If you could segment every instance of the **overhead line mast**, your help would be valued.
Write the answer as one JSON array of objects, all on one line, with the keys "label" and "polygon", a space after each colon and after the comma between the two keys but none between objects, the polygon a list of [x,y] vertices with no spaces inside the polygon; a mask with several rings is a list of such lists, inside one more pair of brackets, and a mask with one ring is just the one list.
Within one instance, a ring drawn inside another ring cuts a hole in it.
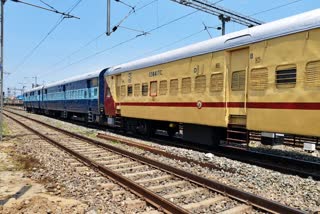
[{"label": "overhead line mast", "polygon": [[191,7],[204,12],[208,13],[212,15],[218,16],[222,23],[222,35],[225,35],[225,23],[229,21],[230,21],[249,27],[251,27],[263,24],[264,22],[261,21],[241,14],[237,12],[224,8],[206,0],[170,0],[172,1],[186,6]]}]

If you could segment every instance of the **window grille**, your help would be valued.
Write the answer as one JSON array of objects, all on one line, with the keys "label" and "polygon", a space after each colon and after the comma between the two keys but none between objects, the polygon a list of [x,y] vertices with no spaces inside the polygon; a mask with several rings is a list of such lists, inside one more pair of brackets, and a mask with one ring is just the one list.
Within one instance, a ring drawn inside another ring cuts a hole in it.
[{"label": "window grille", "polygon": [[159,95],[166,95],[167,93],[167,80],[162,80],[161,82],[160,80],[159,87]]},{"label": "window grille", "polygon": [[253,90],[266,90],[268,86],[268,69],[266,68],[261,68],[257,69],[253,69],[251,70],[250,81],[250,89]]},{"label": "window grille", "polygon": [[191,77],[187,77],[189,78],[182,78],[182,85],[181,89],[182,89],[181,93],[183,94],[187,94],[191,92]]},{"label": "window grille", "polygon": [[217,73],[219,74],[212,74],[210,80],[210,92],[219,92],[223,90],[223,74],[221,73]]},{"label": "window grille", "polygon": [[127,88],[127,96],[132,96],[133,92],[132,85],[128,85]]},{"label": "window grille", "polygon": [[245,71],[243,70],[241,71],[236,71],[232,73],[232,78],[231,87],[232,91],[243,91],[245,88]]},{"label": "window grille", "polygon": [[140,96],[140,84],[135,84],[134,87],[134,96]]},{"label": "window grille", "polygon": [[143,83],[142,86],[142,96],[148,96],[148,83]]},{"label": "window grille", "polygon": [[173,96],[178,94],[178,79],[173,79],[171,80],[170,81],[170,95],[171,95]]},{"label": "window grille", "polygon": [[291,88],[295,87],[296,83],[296,66],[294,65],[287,65],[283,66],[278,66],[276,70],[276,84],[277,88]]},{"label": "window grille", "polygon": [[157,96],[157,81],[152,81],[154,82],[150,82],[150,96]]},{"label": "window grille", "polygon": [[320,61],[315,61],[313,62],[309,62],[306,67],[305,76],[305,85],[310,88],[319,88],[320,86]]},{"label": "window grille", "polygon": [[205,92],[206,88],[206,76],[204,75],[199,75],[201,76],[197,76],[195,79],[195,92],[197,93],[201,93]]}]

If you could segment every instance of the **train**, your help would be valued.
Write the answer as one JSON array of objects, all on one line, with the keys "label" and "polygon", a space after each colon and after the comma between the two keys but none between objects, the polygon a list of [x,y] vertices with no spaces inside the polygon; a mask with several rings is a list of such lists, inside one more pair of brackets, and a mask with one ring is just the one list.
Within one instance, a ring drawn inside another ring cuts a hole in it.
[{"label": "train", "polygon": [[157,130],[165,130],[170,137],[181,131],[183,139],[201,144],[217,145],[222,141],[232,141],[240,143],[248,142],[248,133],[254,131],[269,139],[275,138],[277,133],[320,138],[320,8],[308,12],[239,31],[167,52],[103,69],[90,73],[31,89],[24,93],[24,106],[27,111],[65,118],[72,118],[116,128],[149,136],[153,135]]}]

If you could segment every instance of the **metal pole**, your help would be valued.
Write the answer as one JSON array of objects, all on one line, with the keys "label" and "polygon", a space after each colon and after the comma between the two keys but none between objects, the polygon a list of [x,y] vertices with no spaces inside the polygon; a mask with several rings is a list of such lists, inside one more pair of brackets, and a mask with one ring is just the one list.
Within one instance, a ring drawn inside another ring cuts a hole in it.
[{"label": "metal pole", "polygon": [[222,25],[222,35],[225,35],[225,29],[226,25],[225,27],[226,22],[228,22],[232,19],[229,18],[231,17],[225,16],[222,14],[220,15],[219,16],[220,21],[221,19]]},{"label": "metal pole", "polygon": [[107,0],[107,34],[106,32],[107,36],[110,36],[111,35],[110,28],[110,24],[111,10],[111,4],[110,0]]},{"label": "metal pole", "polygon": [[1,5],[0,3],[1,9],[1,37],[0,41],[1,45],[0,50],[1,57],[0,60],[1,78],[0,82],[1,86],[0,93],[1,98],[0,101],[0,141],[4,140],[3,139],[3,104],[4,100],[3,91],[3,82],[4,84],[3,77],[4,68],[3,61],[3,51],[4,33],[4,6],[5,0],[1,0]]},{"label": "metal pole", "polygon": [[225,20],[223,16],[221,20],[222,24],[222,35],[225,35]]}]

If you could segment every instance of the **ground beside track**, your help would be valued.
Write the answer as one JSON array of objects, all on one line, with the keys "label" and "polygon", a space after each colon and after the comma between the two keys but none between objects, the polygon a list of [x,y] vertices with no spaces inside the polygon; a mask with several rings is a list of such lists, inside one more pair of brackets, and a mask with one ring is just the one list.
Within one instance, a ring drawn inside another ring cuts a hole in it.
[{"label": "ground beside track", "polygon": [[[122,148],[125,148],[136,153],[143,154],[148,157],[163,161],[174,166],[178,166],[183,169],[187,169],[192,172],[209,178],[214,179],[226,184],[230,184],[241,189],[279,202],[297,208],[310,212],[320,211],[320,182],[313,181],[312,179],[304,179],[294,176],[285,175],[280,173],[254,166],[237,162],[224,158],[216,157],[211,155],[184,149],[170,148],[172,147],[154,145],[163,148],[173,153],[197,160],[206,161],[211,162],[220,166],[226,170],[210,170],[188,164],[175,161],[143,151],[126,146],[114,143],[112,144]],[[95,138],[96,130],[81,127],[42,116],[27,114],[34,118],[41,119],[62,128],[75,131],[93,138]],[[230,169],[234,169],[232,174]]]},{"label": "ground beside track", "polygon": [[56,184],[52,180],[52,179],[44,177],[40,180],[37,181],[30,178],[32,173],[39,171],[43,167],[36,159],[32,158],[28,155],[17,153],[17,148],[21,146],[25,142],[21,138],[26,137],[21,129],[17,127],[12,123],[5,121],[5,126],[4,139],[0,144],[0,213],[4,214],[37,213],[84,213],[87,206],[79,201],[65,197],[61,197],[56,192],[52,192],[48,187]]}]

